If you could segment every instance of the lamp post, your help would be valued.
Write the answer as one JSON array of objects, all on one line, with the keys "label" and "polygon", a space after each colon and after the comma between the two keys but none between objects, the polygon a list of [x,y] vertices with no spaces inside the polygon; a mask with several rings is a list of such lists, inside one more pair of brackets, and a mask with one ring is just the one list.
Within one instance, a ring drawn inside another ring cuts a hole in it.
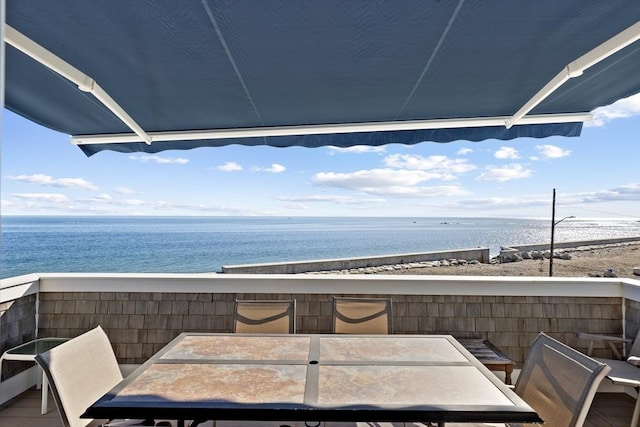
[{"label": "lamp post", "polygon": [[550,254],[549,261],[550,259],[549,270],[549,277],[553,277],[553,270],[554,248],[554,236],[555,226],[567,219],[571,218],[575,218],[575,216],[568,216],[561,219],[555,222],[555,206],[556,192],[554,187],[553,192],[552,212],[551,223],[551,235],[550,250]]}]

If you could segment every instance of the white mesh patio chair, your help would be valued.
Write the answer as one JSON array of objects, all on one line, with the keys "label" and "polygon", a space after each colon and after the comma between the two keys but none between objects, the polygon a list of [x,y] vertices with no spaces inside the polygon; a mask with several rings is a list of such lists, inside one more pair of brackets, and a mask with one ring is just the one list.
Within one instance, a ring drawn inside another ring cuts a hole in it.
[{"label": "white mesh patio chair", "polygon": [[[96,425],[97,421],[80,417],[86,410],[90,406],[120,382],[123,378],[109,340],[102,328],[99,326],[87,332],[35,357],[36,361],[47,377],[52,394],[64,427],[84,427],[89,424]],[[155,425],[154,420],[111,420],[104,424],[110,426]],[[160,425],[169,425],[165,421]]]},{"label": "white mesh patio chair", "polygon": [[333,333],[338,334],[391,334],[393,330],[392,323],[392,302],[391,298],[362,298],[334,297],[333,302]]},{"label": "white mesh patio chair", "polygon": [[[524,362],[514,388],[515,393],[533,408],[544,421],[544,427],[582,427],[589,411],[592,402],[599,385],[610,369],[607,365],[592,358],[544,334],[540,333],[533,342]],[[505,424],[466,424],[446,423],[447,427],[456,427],[493,426]]]},{"label": "white mesh patio chair", "polygon": [[[578,332],[577,336],[588,341],[588,354],[591,355],[596,342],[604,343],[608,345],[616,359],[598,358],[594,358],[597,360],[608,365],[611,369],[605,377],[615,385],[633,388],[638,393],[631,422],[631,427],[637,427],[640,420],[640,386],[640,328],[636,336],[633,340],[619,336],[608,335],[604,334],[594,334],[583,332]],[[621,344],[624,348],[627,344],[631,344],[629,350],[621,355],[616,346]]]}]

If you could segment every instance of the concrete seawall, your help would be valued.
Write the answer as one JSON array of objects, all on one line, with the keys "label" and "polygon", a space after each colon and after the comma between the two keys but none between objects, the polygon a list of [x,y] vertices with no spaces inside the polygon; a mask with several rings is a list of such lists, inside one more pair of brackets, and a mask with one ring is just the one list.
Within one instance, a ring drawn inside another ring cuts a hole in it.
[{"label": "concrete seawall", "polygon": [[476,260],[482,263],[489,263],[490,259],[489,248],[474,248],[444,251],[367,257],[289,262],[222,266],[222,273],[247,274],[291,274],[335,270],[343,270],[409,263],[427,261],[434,261],[446,259],[453,259]]}]

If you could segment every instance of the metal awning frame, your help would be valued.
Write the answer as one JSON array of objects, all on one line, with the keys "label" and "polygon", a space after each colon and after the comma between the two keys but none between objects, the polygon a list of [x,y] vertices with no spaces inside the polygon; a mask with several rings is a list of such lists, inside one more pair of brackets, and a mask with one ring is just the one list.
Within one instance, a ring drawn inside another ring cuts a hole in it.
[{"label": "metal awning frame", "polygon": [[[229,139],[238,138],[285,136],[355,133],[436,129],[447,129],[498,126],[505,126],[510,116],[499,117],[431,120],[396,121],[360,123],[295,126],[263,127],[193,131],[165,132],[148,132],[149,136],[153,142]],[[548,114],[523,117],[518,124],[523,125],[557,123],[568,123],[583,122],[591,119],[591,113],[569,113],[565,114]],[[101,135],[71,136],[71,142],[76,145],[83,145],[117,143],[134,143],[143,141],[135,134],[105,134]]]},{"label": "metal awning frame", "polygon": [[581,76],[585,70],[598,63],[640,39],[640,21],[588,52],[569,64],[562,70],[537,93],[519,110],[506,122],[506,127],[510,128],[529,112],[566,82],[570,79]]},{"label": "metal awning frame", "polygon": [[35,42],[7,24],[4,24],[4,40],[9,44],[56,73],[78,86],[81,91],[90,93],[131,129],[133,130],[138,137],[138,141],[143,141],[151,145],[151,139],[147,134],[123,108],[105,91],[101,88],[95,80]]},{"label": "metal awning frame", "polygon": [[[5,44],[3,41],[0,45],[0,107],[4,110],[5,102],[5,66],[6,62],[5,55]],[[6,0],[0,0],[0,40],[5,40],[5,31],[6,9]],[[0,130],[2,127],[2,111],[0,111]]]},{"label": "metal awning frame", "polygon": [[[571,78],[578,77],[587,69],[640,39],[640,21],[580,57],[566,66],[511,117],[467,118],[435,120],[422,120],[383,122],[269,127],[163,132],[147,132],[99,86],[95,80],[5,23],[6,17],[6,0],[0,0],[1,18],[0,38],[27,55],[75,84],[80,90],[91,93],[95,97],[135,133],[129,134],[112,134],[71,136],[71,142],[76,145],[118,143],[144,142],[149,145],[154,141],[178,141],[212,139],[347,133],[427,129],[441,129],[495,126],[504,126],[508,129],[515,125],[563,123],[588,121],[592,116],[588,113],[553,114],[525,116],[534,108]],[[0,45],[0,100],[4,109],[5,43]]]}]

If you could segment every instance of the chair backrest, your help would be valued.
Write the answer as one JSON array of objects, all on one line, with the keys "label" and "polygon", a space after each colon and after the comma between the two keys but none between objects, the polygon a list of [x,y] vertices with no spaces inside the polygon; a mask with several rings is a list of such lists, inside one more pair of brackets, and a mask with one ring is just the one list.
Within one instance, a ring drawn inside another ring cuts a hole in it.
[{"label": "chair backrest", "polygon": [[526,356],[522,369],[515,386],[515,392],[533,408],[544,421],[545,427],[579,427],[583,425],[595,394],[600,383],[610,369],[606,364],[597,361],[574,349],[540,332],[532,344],[530,349]]},{"label": "chair backrest", "polygon": [[295,333],[296,307],[295,300],[236,300],[235,304],[233,328],[233,333],[260,333],[291,334]]},{"label": "chair backrest", "polygon": [[640,329],[639,329],[630,349],[628,349],[627,356],[631,356],[640,357]]},{"label": "chair backrest", "polygon": [[388,334],[392,333],[392,300],[389,298],[358,298],[334,297],[333,302],[333,333],[340,334]]},{"label": "chair backrest", "polygon": [[84,427],[93,420],[80,418],[87,408],[94,403],[123,379],[117,360],[106,333],[99,326],[87,332],[35,357],[36,362],[41,366],[47,377],[53,397],[65,427]]}]

